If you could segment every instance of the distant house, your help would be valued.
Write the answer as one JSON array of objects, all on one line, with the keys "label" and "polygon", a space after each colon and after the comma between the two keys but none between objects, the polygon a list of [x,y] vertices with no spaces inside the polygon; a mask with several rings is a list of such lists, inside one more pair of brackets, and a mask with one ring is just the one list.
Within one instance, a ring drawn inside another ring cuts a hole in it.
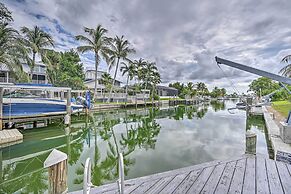
[{"label": "distant house", "polygon": [[[47,84],[48,82],[46,73],[46,69],[47,69],[46,65],[41,62],[37,62],[33,71],[32,82],[32,83],[37,84]],[[4,64],[0,64],[0,83],[15,83],[15,78],[14,80],[12,76],[11,78],[11,72],[9,68]],[[30,69],[27,63],[22,63],[22,68],[24,72],[28,74],[29,77],[30,75]]]},{"label": "distant house", "polygon": [[160,96],[178,96],[178,90],[175,88],[164,86],[157,86],[157,94]]},{"label": "distant house", "polygon": [[[85,73],[85,83],[84,81],[85,86],[89,89],[94,89],[95,85],[95,70],[89,69],[87,69]],[[98,90],[102,91],[101,90],[105,89],[105,87],[102,81],[102,75],[107,72],[99,71],[97,73],[97,90]],[[117,80],[115,80],[115,84],[113,84],[117,87],[120,87],[121,83],[121,81]]]}]

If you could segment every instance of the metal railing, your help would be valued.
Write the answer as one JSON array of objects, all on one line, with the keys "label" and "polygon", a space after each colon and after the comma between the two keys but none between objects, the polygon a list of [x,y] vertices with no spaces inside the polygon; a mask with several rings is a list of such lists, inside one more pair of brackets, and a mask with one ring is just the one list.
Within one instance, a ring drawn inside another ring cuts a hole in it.
[{"label": "metal railing", "polygon": [[[83,194],[89,194],[92,186],[93,188],[94,186],[91,181],[91,161],[88,157],[85,163],[84,173],[83,182]],[[124,186],[125,188],[124,179],[124,162],[122,153],[119,153],[118,161],[119,169],[119,177],[117,181],[118,186],[118,190],[120,194],[124,194]]]}]

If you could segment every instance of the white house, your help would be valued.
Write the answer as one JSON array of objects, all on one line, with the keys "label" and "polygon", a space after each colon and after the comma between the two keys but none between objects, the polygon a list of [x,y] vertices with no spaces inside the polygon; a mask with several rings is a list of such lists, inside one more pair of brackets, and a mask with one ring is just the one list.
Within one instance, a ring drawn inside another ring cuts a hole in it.
[{"label": "white house", "polygon": [[[37,62],[33,71],[32,82],[32,83],[37,84],[47,84],[48,82],[46,72],[46,65],[41,62]],[[14,77],[11,77],[10,69],[4,64],[0,64],[0,83],[15,83],[15,79],[12,78]],[[22,63],[22,67],[24,72],[26,72],[30,77],[30,69],[27,63]]]}]

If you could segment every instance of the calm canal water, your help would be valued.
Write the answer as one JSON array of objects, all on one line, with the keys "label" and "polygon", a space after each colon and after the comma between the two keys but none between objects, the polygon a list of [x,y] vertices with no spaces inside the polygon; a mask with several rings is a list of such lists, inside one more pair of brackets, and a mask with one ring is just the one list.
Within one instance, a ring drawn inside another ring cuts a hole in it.
[{"label": "calm canal water", "polygon": [[68,154],[68,181],[69,191],[82,190],[84,164],[87,157],[92,158],[92,183],[98,185],[117,180],[118,152],[123,152],[124,158],[126,179],[142,176],[220,159],[227,159],[244,154],[245,150],[245,132],[250,129],[256,132],[258,136],[257,145],[257,152],[268,156],[268,151],[264,132],[265,128],[263,119],[254,117],[247,120],[245,111],[239,110],[229,113],[226,109],[235,106],[235,101],[225,101],[208,103],[197,106],[184,106],[174,107],[121,110],[93,114],[87,117],[74,117],[70,128],[65,128],[61,123],[55,123],[47,127],[28,130],[23,131],[24,137],[23,143],[2,148],[0,152],[0,163],[2,167],[0,174],[0,193],[45,193],[48,187],[47,170],[42,168],[44,161],[52,149],[55,148]]}]

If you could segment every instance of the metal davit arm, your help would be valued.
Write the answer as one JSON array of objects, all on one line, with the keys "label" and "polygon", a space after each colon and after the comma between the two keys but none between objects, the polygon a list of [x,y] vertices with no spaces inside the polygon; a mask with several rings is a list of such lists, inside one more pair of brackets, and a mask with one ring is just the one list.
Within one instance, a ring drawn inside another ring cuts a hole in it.
[{"label": "metal davit arm", "polygon": [[227,60],[220,58],[216,56],[215,59],[218,64],[222,64],[235,68],[251,73],[265,77],[269,78],[273,80],[280,81],[278,82],[284,83],[290,85],[291,85],[291,79],[286,77],[281,76],[265,71],[261,70],[251,67],[237,63]]}]

